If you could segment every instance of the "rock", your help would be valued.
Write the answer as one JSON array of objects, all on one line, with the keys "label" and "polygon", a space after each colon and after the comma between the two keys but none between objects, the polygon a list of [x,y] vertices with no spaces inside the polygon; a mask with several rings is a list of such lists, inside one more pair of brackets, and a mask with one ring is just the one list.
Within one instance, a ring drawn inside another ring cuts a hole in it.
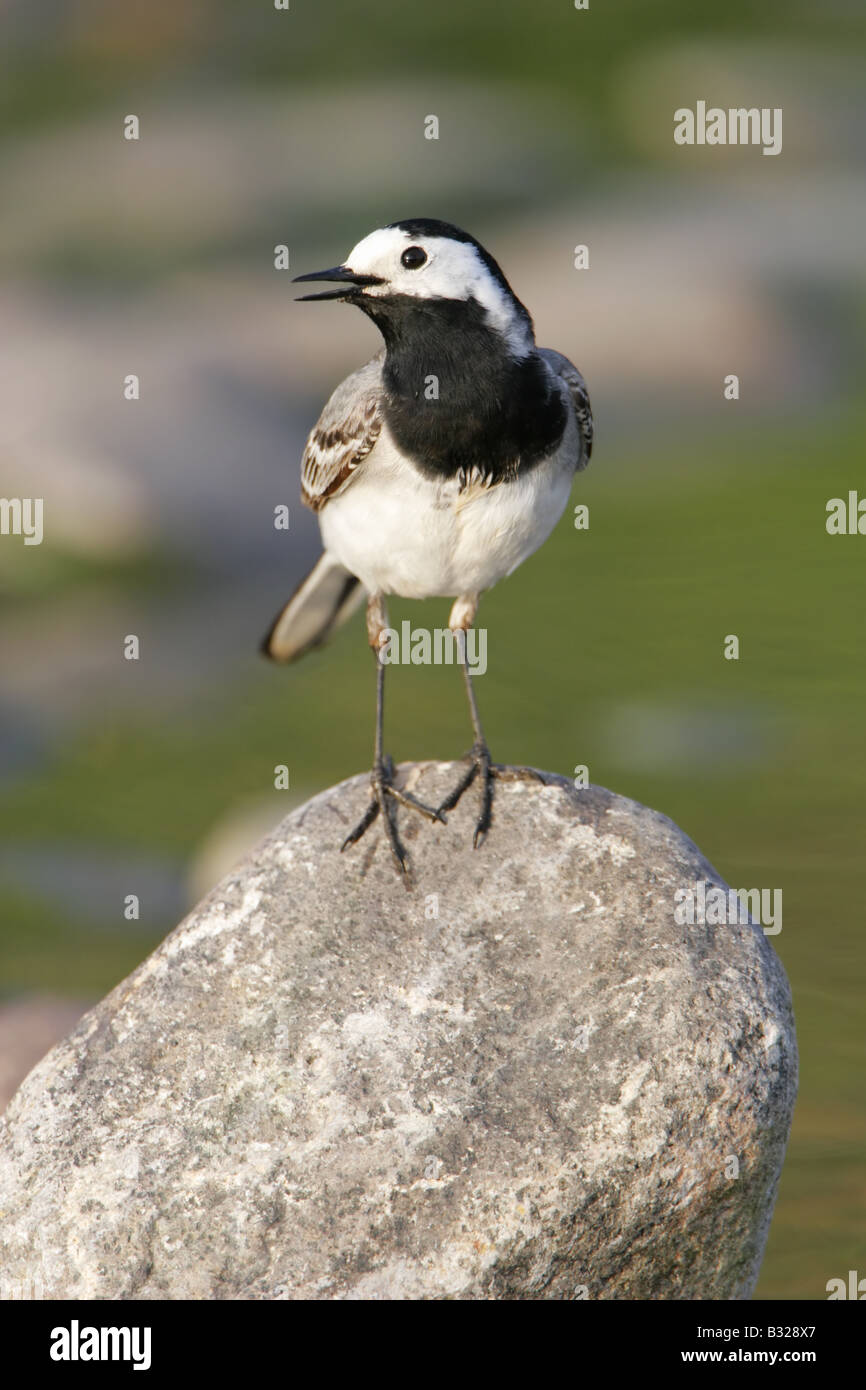
[{"label": "rock", "polygon": [[89,1002],[51,995],[30,995],[0,1003],[0,1112],[5,1107],[19,1084],[35,1065],[79,1020]]},{"label": "rock", "polygon": [[[498,783],[493,832],[479,852],[469,848],[478,792],[471,791],[443,827],[399,812],[415,875],[409,890],[397,877],[378,827],[343,856],[338,845],[367,802],[367,777],[355,777],[297,809],[31,1073],[0,1122],[0,1238],[5,1282],[58,1298],[141,1299],[696,1299],[748,1297],[757,1278],[789,1129],[796,1086],[796,1047],[788,986],[781,965],[759,926],[679,926],[673,913],[676,890],[720,879],[688,838],[662,815],[596,786],[576,792],[564,778],[540,774]],[[459,774],[453,763],[403,767],[418,796],[435,803]]]},{"label": "rock", "polygon": [[280,791],[272,790],[268,796],[243,801],[224,813],[208,831],[191,858],[187,873],[186,887],[188,904],[194,904],[237,867],[244,857],[259,840],[272,829],[276,815],[275,802],[284,813],[299,806],[308,798],[293,789]]}]

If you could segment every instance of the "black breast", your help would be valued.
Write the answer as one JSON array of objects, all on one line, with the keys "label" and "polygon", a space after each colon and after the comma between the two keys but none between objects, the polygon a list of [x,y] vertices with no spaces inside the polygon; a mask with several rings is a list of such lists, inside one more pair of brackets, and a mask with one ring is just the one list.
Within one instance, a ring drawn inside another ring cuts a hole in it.
[{"label": "black breast", "polygon": [[499,335],[488,326],[483,310],[476,302],[403,298],[369,303],[363,306],[380,328],[386,343],[383,410],[395,442],[426,476],[448,478],[477,471],[495,483],[535,466],[557,446],[566,425],[567,409],[542,360],[534,353],[516,361]]}]

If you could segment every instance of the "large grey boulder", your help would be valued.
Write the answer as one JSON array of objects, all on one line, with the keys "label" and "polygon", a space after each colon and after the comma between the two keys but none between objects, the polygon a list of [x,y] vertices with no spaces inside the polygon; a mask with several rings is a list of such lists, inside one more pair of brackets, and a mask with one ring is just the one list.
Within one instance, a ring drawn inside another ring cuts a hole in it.
[{"label": "large grey boulder", "polygon": [[[470,791],[445,827],[399,812],[415,875],[411,889],[398,880],[378,826],[344,856],[337,847],[366,804],[367,778],[357,776],[300,807],[29,1075],[0,1122],[0,1283],[9,1291],[64,1298],[563,1299],[748,1298],[756,1279],[780,1174],[796,1088],[796,1049],[788,986],[780,962],[758,925],[680,925],[674,913],[676,890],[722,880],[669,819],[596,786],[578,791],[560,777],[499,781],[492,833],[480,851],[470,850],[476,793]],[[434,803],[459,775],[456,765],[427,764],[400,770],[418,795]]]}]

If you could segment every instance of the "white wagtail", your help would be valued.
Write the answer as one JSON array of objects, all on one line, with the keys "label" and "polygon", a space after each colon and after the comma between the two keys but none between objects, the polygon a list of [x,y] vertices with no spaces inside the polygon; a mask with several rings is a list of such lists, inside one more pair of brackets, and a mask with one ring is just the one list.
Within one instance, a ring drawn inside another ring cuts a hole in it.
[{"label": "white wagtail", "polygon": [[[473,844],[478,847],[491,825],[494,766],[481,727],[465,647],[481,593],[515,569],[546,540],[566,506],[574,473],[588,464],[594,428],[586,385],[572,362],[554,350],[536,348],[531,317],[490,254],[470,235],[443,221],[411,218],[374,231],[355,246],[344,265],[297,277],[299,281],[331,281],[340,287],[301,297],[306,300],[340,300],[359,307],[380,330],[386,348],[337,387],[308,439],[302,462],[302,501],[319,514],[324,553],[278,615],[262,647],[276,661],[289,662],[321,643],[367,594],[367,635],[377,661],[377,712],[371,804],[342,847],[356,843],[380,813],[399,870],[407,872],[407,859],[397,831],[395,802],[440,821],[478,776],[483,789]],[[393,764],[383,753],[384,649],[388,621],[384,598],[389,595],[418,599],[440,596],[455,598],[448,625],[457,638],[474,731],[468,771],[436,810],[394,785]]]}]

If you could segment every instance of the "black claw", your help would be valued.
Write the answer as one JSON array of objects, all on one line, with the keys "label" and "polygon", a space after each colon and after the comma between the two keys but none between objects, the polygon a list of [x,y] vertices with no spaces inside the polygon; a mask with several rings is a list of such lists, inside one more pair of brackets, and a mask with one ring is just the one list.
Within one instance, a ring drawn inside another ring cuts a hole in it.
[{"label": "black claw", "polygon": [[341,853],[360,839],[379,814],[380,806],[378,800],[372,799],[361,820],[352,832],[346,837],[341,846]]},{"label": "black claw", "polygon": [[447,825],[447,820],[441,812],[441,808],[437,809],[428,806],[409,793],[400,790],[392,785],[388,789],[388,794],[399,803],[417,811],[432,821],[437,821]]},{"label": "black claw", "polygon": [[374,767],[371,774],[371,800],[363,816],[356,827],[344,840],[341,851],[359,841],[381,812],[386,836],[393,857],[400,873],[408,878],[410,862],[398,834],[396,823],[396,804],[400,804],[418,812],[432,821],[446,823],[441,811],[428,806],[410,794],[395,787],[393,781],[394,770],[391,758],[385,756],[379,766]]},{"label": "black claw", "polygon": [[498,770],[491,760],[489,750],[485,743],[476,743],[470,752],[470,765],[455,789],[440,804],[439,811],[452,810],[475,780],[480,775],[482,782],[481,810],[473,833],[473,849],[479,848],[483,843],[489,831],[492,822],[493,782]]},{"label": "black claw", "polygon": [[458,803],[465,792],[475,779],[479,772],[479,765],[474,760],[456,788],[443,800],[438,809],[439,813],[453,809]]}]

